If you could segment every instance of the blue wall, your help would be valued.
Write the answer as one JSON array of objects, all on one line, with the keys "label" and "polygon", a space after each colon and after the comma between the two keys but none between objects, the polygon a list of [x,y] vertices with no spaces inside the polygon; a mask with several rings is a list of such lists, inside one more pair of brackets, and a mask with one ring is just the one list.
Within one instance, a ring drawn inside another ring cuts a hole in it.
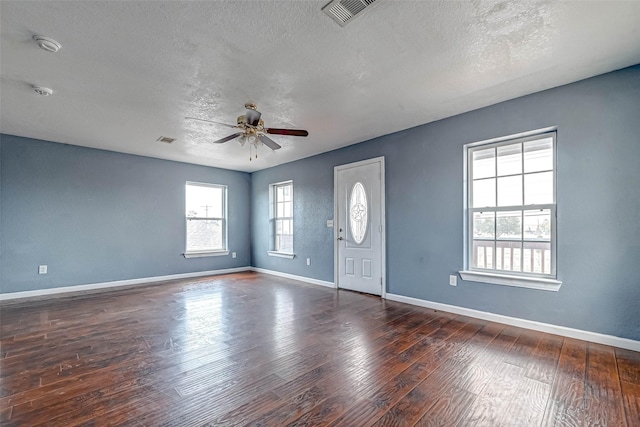
[{"label": "blue wall", "polygon": [[[524,97],[389,135],[331,152],[254,173],[252,177],[252,258],[254,266],[333,282],[333,230],[326,228],[326,220],[333,217],[333,166],[385,155],[386,170],[387,260],[387,291],[396,294],[569,327],[640,340],[640,155],[640,65]],[[463,268],[463,144],[542,128],[558,126],[557,154],[558,236],[558,278],[564,282],[559,293],[460,281],[458,287],[448,286],[448,276]],[[288,179],[294,181],[294,249],[298,257],[293,260],[268,257],[268,184]],[[305,257],[312,257],[312,266],[305,266]]]},{"label": "blue wall", "polygon": [[[5,135],[0,135],[1,210],[0,247],[1,254],[0,291],[4,293],[221,269],[250,265],[250,234],[249,225],[251,176],[245,173],[155,159]],[[185,259],[182,255],[185,248],[184,187],[187,180],[228,185],[229,249],[237,252],[237,259],[226,256]],[[45,275],[38,275],[38,264],[48,264],[49,273]]]},{"label": "blue wall", "polygon": [[[333,215],[333,166],[379,156],[386,156],[387,290],[391,293],[601,333],[640,340],[640,97],[640,65],[517,99],[249,175],[243,173],[2,135],[0,139],[0,289],[2,293],[237,267],[249,265],[333,282],[333,231],[325,225]],[[558,126],[558,276],[564,283],[558,293],[459,281],[459,287],[448,287],[448,276],[463,268],[463,144],[552,126]],[[229,249],[238,252],[238,258],[224,257],[184,259],[184,182],[190,180],[229,185]],[[267,257],[269,246],[268,184],[291,179],[295,182],[295,260]],[[48,275],[37,275],[39,263],[49,265]]]}]

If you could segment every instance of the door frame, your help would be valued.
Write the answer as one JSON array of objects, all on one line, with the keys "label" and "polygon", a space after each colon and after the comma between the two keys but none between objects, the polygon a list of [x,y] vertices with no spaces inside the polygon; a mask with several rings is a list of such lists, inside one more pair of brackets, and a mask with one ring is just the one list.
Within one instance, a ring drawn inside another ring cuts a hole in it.
[{"label": "door frame", "polygon": [[338,200],[338,172],[345,169],[377,163],[380,163],[380,195],[381,238],[380,242],[381,246],[381,273],[382,281],[381,298],[386,300],[386,224],[385,175],[385,158],[383,156],[373,158],[337,166],[334,167],[334,225],[333,229],[334,253],[334,288],[339,289],[339,244],[337,231],[339,223]]}]

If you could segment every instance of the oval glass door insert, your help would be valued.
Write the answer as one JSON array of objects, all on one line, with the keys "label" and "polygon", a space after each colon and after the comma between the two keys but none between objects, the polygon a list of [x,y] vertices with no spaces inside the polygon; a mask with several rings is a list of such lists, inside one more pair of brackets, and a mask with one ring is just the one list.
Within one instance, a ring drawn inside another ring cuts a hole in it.
[{"label": "oval glass door insert", "polygon": [[349,207],[350,227],[352,236],[356,244],[360,245],[364,240],[367,228],[368,214],[368,208],[366,190],[361,182],[357,182],[353,187],[351,193]]}]

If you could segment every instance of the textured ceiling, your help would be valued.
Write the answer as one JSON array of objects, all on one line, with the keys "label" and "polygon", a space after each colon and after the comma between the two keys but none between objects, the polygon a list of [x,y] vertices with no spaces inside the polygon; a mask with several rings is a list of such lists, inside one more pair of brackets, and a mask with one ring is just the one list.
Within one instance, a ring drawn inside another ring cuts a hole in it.
[{"label": "textured ceiling", "polygon": [[[50,1],[1,1],[1,32],[0,59],[1,81],[0,127],[4,133],[173,160],[246,171],[262,169],[538,91],[640,63],[640,2],[476,1],[405,1],[379,0],[372,9],[342,29],[320,10],[329,0],[309,1],[206,1],[202,2],[114,1],[58,2]],[[256,102],[267,127],[292,127],[310,130],[309,138],[273,136],[284,148],[276,152],[261,146],[258,159],[249,162],[249,148],[234,141],[218,145],[209,142],[234,132],[229,128],[184,120],[185,115],[233,123],[248,101]],[[63,44],[56,55],[39,49],[31,38],[35,33],[51,37]],[[44,98],[31,91],[32,84],[53,88],[54,96]],[[172,145],[155,142],[160,135],[178,138]]]}]

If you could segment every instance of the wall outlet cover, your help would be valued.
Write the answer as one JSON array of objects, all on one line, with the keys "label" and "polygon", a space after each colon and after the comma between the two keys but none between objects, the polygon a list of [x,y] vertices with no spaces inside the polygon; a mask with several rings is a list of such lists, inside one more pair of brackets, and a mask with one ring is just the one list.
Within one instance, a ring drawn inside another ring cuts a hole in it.
[{"label": "wall outlet cover", "polygon": [[449,285],[453,286],[457,286],[457,276],[455,275],[450,275],[449,281]]},{"label": "wall outlet cover", "polygon": [[48,270],[48,266],[46,265],[39,265],[38,270],[38,274],[47,274]]}]

